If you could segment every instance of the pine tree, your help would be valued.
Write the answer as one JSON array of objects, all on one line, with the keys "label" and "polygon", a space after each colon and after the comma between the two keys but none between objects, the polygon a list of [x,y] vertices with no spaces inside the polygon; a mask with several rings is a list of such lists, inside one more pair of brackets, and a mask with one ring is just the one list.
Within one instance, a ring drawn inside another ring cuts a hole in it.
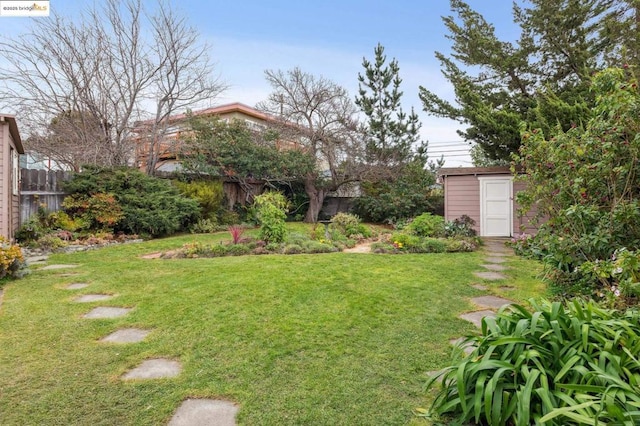
[{"label": "pine tree", "polygon": [[424,150],[426,144],[420,142],[419,132],[421,125],[417,115],[412,107],[411,113],[407,114],[402,110],[401,101],[403,92],[399,90],[402,81],[399,75],[399,66],[395,58],[388,62],[382,45],[378,43],[374,50],[375,58],[373,62],[363,58],[364,75],[358,73],[359,89],[359,94],[354,101],[368,118],[366,133],[366,159],[370,166],[381,166],[390,169],[402,166],[413,159],[415,152],[414,148]]},{"label": "pine tree", "polygon": [[525,122],[544,130],[546,134],[553,133],[558,127],[564,130],[587,122],[595,100],[589,88],[592,74],[625,57],[637,58],[638,22],[636,13],[640,3],[636,0],[529,0],[527,8],[514,4],[514,20],[521,28],[520,38],[514,42],[498,40],[493,26],[461,0],[451,0],[451,8],[455,15],[442,18],[450,33],[446,36],[453,42],[451,57],[437,52],[436,56],[441,62],[444,75],[454,86],[457,106],[439,97],[425,87],[419,89],[425,112],[437,116],[451,118],[469,127],[458,132],[465,140],[479,144],[490,159],[508,159],[520,146],[519,124]]}]

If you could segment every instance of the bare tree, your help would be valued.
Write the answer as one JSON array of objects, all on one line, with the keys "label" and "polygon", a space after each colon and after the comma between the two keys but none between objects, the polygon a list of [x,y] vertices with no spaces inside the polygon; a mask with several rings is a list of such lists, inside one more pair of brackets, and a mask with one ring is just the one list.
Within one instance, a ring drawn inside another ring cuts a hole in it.
[{"label": "bare tree", "polygon": [[148,174],[153,174],[163,148],[176,152],[176,148],[162,144],[169,122],[169,118],[175,111],[187,108],[205,100],[211,100],[221,93],[227,87],[212,75],[213,66],[208,55],[209,45],[199,43],[199,33],[182,18],[165,5],[161,3],[158,13],[152,19],[156,42],[154,47],[154,51],[159,65],[158,76],[154,79],[155,109],[155,115],[152,121],[150,136],[150,142],[148,146],[146,170]]},{"label": "bare tree", "polygon": [[272,115],[280,117],[285,124],[282,128],[282,134],[291,140],[298,140],[304,145],[308,153],[316,159],[316,169],[304,177],[305,191],[311,200],[305,216],[305,222],[316,222],[327,192],[335,191],[344,185],[358,180],[358,167],[363,151],[363,145],[356,118],[357,110],[346,89],[323,77],[316,77],[297,68],[284,72],[269,70],[265,71],[266,78],[273,90],[266,101],[258,104],[258,108]]},{"label": "bare tree", "polygon": [[[93,150],[87,157],[96,165],[122,165],[131,162],[133,148],[131,130],[133,122],[150,116],[148,110],[155,111],[152,142],[156,140],[165,118],[177,108],[185,107],[220,92],[223,86],[210,76],[212,68],[204,45],[198,44],[198,34],[165,4],[161,4],[154,15],[145,15],[141,0],[107,0],[98,6],[86,10],[74,21],[54,13],[49,19],[35,20],[28,33],[0,41],[0,88],[0,101],[20,115],[26,133],[35,136],[27,139],[27,149],[61,160],[70,150],[79,152]],[[87,120],[92,131],[67,131],[65,138],[53,137],[50,124],[55,117],[64,117],[66,113],[75,118],[67,123],[74,125]],[[155,158],[156,143],[146,144],[149,159]],[[93,131],[97,122],[99,131]]]}]

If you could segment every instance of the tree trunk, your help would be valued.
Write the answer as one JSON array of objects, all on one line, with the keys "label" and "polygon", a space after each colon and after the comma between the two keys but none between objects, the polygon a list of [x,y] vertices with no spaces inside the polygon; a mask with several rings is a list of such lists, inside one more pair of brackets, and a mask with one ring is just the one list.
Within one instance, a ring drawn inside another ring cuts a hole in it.
[{"label": "tree trunk", "polygon": [[309,223],[316,223],[318,219],[318,216],[323,205],[324,199],[326,194],[325,190],[317,187],[315,181],[315,176],[308,176],[305,180],[305,191],[308,196],[310,201],[309,206],[304,219],[304,222]]}]

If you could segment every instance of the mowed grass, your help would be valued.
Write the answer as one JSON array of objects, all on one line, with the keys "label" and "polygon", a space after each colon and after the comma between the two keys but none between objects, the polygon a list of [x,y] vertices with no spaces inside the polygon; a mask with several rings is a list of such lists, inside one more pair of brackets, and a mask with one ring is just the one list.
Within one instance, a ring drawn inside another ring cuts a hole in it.
[{"label": "mowed grass", "polygon": [[[239,404],[238,424],[257,425],[309,424],[318,425],[402,425],[416,422],[414,410],[427,404],[424,386],[428,372],[445,366],[452,351],[448,340],[475,332],[473,325],[457,318],[460,313],[475,309],[467,299],[484,293],[471,287],[473,272],[481,269],[483,253],[403,255],[348,254],[248,256],[207,259],[155,260],[141,259],[141,255],[180,247],[184,242],[212,242],[230,238],[224,233],[211,236],[183,236],[80,253],[51,256],[49,263],[75,263],[79,268],[54,271],[36,271],[24,279],[4,285],[4,300],[0,310],[0,425],[165,425],[184,398],[222,398]],[[184,369],[176,379],[121,381],[120,376],[146,359],[161,357],[180,361]],[[132,326],[153,331],[143,342],[125,345],[100,343],[100,339],[116,330]],[[525,290],[535,282],[535,263],[518,260],[519,270],[508,284],[519,289],[515,294],[528,296],[543,290]],[[103,320],[85,319],[81,316],[96,306],[133,307],[124,318]],[[116,294],[112,300],[92,303],[77,303],[72,300],[80,294]],[[83,290],[64,290],[68,283],[85,282],[91,285]]]}]

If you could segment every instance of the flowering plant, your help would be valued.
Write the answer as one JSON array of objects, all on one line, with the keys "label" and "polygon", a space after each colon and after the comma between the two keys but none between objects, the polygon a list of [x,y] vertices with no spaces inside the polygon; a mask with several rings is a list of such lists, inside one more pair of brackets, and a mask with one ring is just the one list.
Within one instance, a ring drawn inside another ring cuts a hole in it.
[{"label": "flowering plant", "polygon": [[595,277],[603,284],[602,288],[597,292],[597,296],[607,299],[630,298],[640,296],[640,251],[629,250],[623,247],[615,251],[611,258],[606,260],[598,260],[584,263],[580,268],[581,271]]}]

